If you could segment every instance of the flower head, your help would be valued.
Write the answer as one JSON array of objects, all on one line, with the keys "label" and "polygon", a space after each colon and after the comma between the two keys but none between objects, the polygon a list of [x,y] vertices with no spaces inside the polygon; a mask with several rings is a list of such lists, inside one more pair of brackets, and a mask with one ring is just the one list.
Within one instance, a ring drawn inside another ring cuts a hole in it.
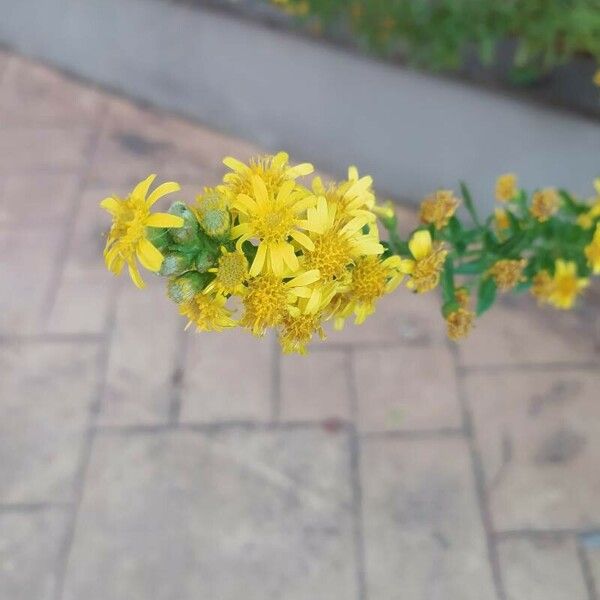
[{"label": "flower head", "polygon": [[552,286],[552,290],[547,300],[557,308],[566,310],[572,308],[578,295],[589,285],[589,279],[585,278],[579,278],[577,272],[577,266],[575,262],[558,259],[555,263],[555,271]]},{"label": "flower head", "polygon": [[547,270],[541,270],[533,276],[531,291],[532,295],[537,299],[539,304],[547,303],[553,290],[553,279]]},{"label": "flower head", "polygon": [[309,163],[304,163],[291,167],[289,163],[289,155],[284,152],[279,152],[273,156],[267,155],[252,158],[247,165],[232,157],[226,157],[222,162],[233,171],[224,175],[222,190],[232,202],[241,193],[251,197],[254,191],[254,185],[253,180],[257,177],[261,180],[270,193],[275,194],[284,182],[294,181],[298,177],[313,173],[314,167]]},{"label": "flower head", "polygon": [[587,259],[588,264],[592,269],[594,274],[600,273],[600,223],[597,223],[595,231],[591,243],[586,246],[584,250],[585,255]]},{"label": "flower head", "polygon": [[[359,257],[383,254],[384,249],[377,236],[372,234],[369,217],[361,214],[352,218],[343,225],[337,218],[338,204],[328,204],[324,195],[317,198],[317,205],[307,209],[307,219],[303,226],[308,233],[313,245],[312,249],[304,249],[305,262],[304,266],[308,269],[318,269],[324,281],[338,280],[342,277],[347,267]],[[369,228],[369,233],[362,232],[366,224]]]},{"label": "flower head", "polygon": [[442,244],[434,244],[428,230],[419,230],[414,233],[411,238],[408,245],[413,258],[402,260],[401,269],[404,273],[410,275],[410,277],[407,283],[407,287],[419,293],[425,293],[432,290],[438,285],[441,272],[448,253]]},{"label": "flower head", "polygon": [[503,292],[508,291],[524,280],[523,271],[528,262],[524,259],[500,259],[487,272],[494,280],[499,290]]},{"label": "flower head", "polygon": [[439,190],[433,195],[428,197],[421,203],[420,212],[420,219],[423,224],[432,224],[439,230],[447,226],[451,218],[455,213],[459,205],[459,201],[450,190]]},{"label": "flower head", "polygon": [[249,328],[253,334],[260,337],[265,334],[267,328],[279,326],[288,312],[288,305],[293,304],[296,297],[301,296],[311,295],[311,291],[307,286],[319,280],[320,274],[316,269],[302,273],[286,281],[271,273],[263,273],[249,280],[246,290],[243,295],[244,313],[240,322],[241,326]]},{"label": "flower head", "polygon": [[234,226],[231,231],[232,238],[237,240],[237,247],[241,250],[242,243],[251,239],[258,239],[258,248],[250,270],[250,275],[255,276],[262,272],[271,272],[280,278],[288,268],[292,273],[300,269],[292,239],[301,246],[310,250],[315,246],[307,235],[299,230],[303,224],[302,217],[307,207],[313,203],[313,199],[297,188],[293,181],[285,181],[277,190],[270,190],[259,176],[252,179],[252,197],[241,192],[233,202],[233,206],[239,213],[239,224]]},{"label": "flower head", "polygon": [[548,188],[536,191],[533,195],[531,208],[530,209],[531,214],[540,222],[546,222],[552,215],[558,211],[560,205],[560,201],[557,193],[554,188]]},{"label": "flower head", "polygon": [[495,193],[496,200],[504,202],[509,201],[515,198],[518,192],[517,181],[516,175],[512,173],[508,173],[498,177],[496,182]]},{"label": "flower head", "polygon": [[127,264],[130,276],[136,286],[140,288],[145,287],[136,263],[136,258],[148,271],[159,272],[163,261],[163,255],[148,239],[147,228],[180,228],[185,223],[181,217],[165,213],[151,213],[150,209],[163,195],[180,190],[179,184],[172,182],[161,184],[148,195],[149,188],[157,175],[152,175],[137,184],[127,198],[123,199],[114,196],[106,198],[99,205],[111,214],[113,221],[104,251],[104,255],[107,268],[116,275],[120,274],[125,264]]},{"label": "flower head", "polygon": [[501,208],[495,208],[495,214],[494,218],[496,227],[498,231],[502,231],[510,227],[510,220],[507,211]]},{"label": "flower head", "polygon": [[218,259],[216,267],[208,269],[208,272],[215,273],[215,278],[208,285],[205,290],[206,293],[212,293],[214,289],[221,293],[228,295],[239,293],[243,290],[243,286],[248,277],[248,261],[243,253],[238,250],[228,251],[223,245],[221,248],[221,255]]},{"label": "flower head", "polygon": [[225,305],[227,298],[221,294],[212,294],[198,293],[191,299],[183,303],[179,304],[179,313],[188,318],[187,327],[194,325],[198,331],[220,331],[226,328],[234,327],[238,323],[231,317],[232,313]]},{"label": "flower head", "polygon": [[229,232],[231,224],[231,217],[228,207],[228,203],[224,194],[218,188],[205,188],[203,194],[197,196],[195,205],[193,209],[200,225],[207,235],[214,238],[225,238]]}]

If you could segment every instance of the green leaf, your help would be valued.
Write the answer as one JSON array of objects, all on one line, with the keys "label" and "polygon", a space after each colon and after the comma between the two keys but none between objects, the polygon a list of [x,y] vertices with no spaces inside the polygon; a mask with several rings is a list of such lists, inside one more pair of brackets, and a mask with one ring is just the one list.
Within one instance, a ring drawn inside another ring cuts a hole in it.
[{"label": "green leaf", "polygon": [[465,203],[465,206],[471,217],[478,228],[482,227],[475,207],[469,190],[465,183],[461,181],[460,183],[461,193]]},{"label": "green leaf", "polygon": [[482,259],[477,259],[477,260],[462,264],[455,267],[454,272],[457,274],[466,275],[481,274],[486,268],[486,266]]},{"label": "green leaf", "polygon": [[489,277],[485,277],[481,282],[478,289],[477,302],[477,306],[476,311],[478,316],[479,316],[486,312],[493,304],[496,298],[497,287],[495,281]]},{"label": "green leaf", "polygon": [[444,303],[451,302],[455,300],[454,271],[454,267],[452,259],[448,257],[445,262],[441,277],[442,296]]}]

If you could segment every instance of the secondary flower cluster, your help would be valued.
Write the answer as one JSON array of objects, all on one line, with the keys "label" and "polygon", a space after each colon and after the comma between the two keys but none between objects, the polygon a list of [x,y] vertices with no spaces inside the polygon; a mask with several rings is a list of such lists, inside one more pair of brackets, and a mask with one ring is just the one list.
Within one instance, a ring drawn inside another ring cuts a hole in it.
[{"label": "secondary flower cluster", "polygon": [[[229,171],[218,186],[204,189],[190,205],[176,200],[166,213],[150,212],[157,199],[180,190],[178,183],[167,182],[152,189],[154,174],[138,184],[126,198],[110,197],[100,202],[113,218],[104,253],[107,269],[118,275],[126,265],[132,280],[138,288],[145,286],[137,264],[167,279],[167,292],[189,324],[201,331],[218,331],[232,327],[242,327],[259,337],[274,328],[284,352],[304,353],[313,336],[324,338],[323,323],[330,320],[337,330],[351,317],[358,325],[374,312],[378,300],[402,283],[415,293],[426,293],[441,285],[444,302],[442,310],[451,340],[463,337],[471,330],[476,313],[469,307],[472,290],[477,289],[477,314],[481,314],[492,305],[497,291],[530,289],[539,300],[561,308],[570,308],[592,272],[600,273],[600,182],[597,186],[598,198],[589,206],[551,188],[536,192],[530,202],[511,174],[497,181],[496,196],[506,205],[482,224],[464,185],[461,195],[474,223],[465,227],[455,214],[461,201],[450,191],[441,190],[422,201],[421,224],[405,242],[398,234],[392,204],[377,205],[370,176],[359,176],[357,169],[350,166],[346,180],[328,184],[315,176],[308,186],[298,180],[314,172],[311,164],[290,165],[287,153],[255,157],[246,164],[230,157],[223,159]],[[380,239],[378,220],[387,231],[387,240]]]}]

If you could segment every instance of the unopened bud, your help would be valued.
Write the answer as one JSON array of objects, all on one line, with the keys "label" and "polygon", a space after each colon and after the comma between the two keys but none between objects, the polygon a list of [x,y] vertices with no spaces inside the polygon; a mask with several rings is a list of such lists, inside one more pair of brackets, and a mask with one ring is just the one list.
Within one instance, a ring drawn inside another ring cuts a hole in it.
[{"label": "unopened bud", "polygon": [[217,239],[223,239],[227,237],[231,224],[231,219],[226,200],[218,190],[213,188],[206,188],[203,194],[197,197],[195,209],[201,228],[211,237]]},{"label": "unopened bud", "polygon": [[206,274],[201,274],[195,271],[191,271],[169,281],[167,289],[167,293],[169,298],[178,304],[191,300],[194,296],[204,288],[208,282],[208,278]]},{"label": "unopened bud", "polygon": [[174,241],[181,244],[190,244],[197,240],[198,234],[198,222],[195,216],[189,208],[182,202],[176,202],[169,208],[169,213],[179,216],[184,219],[184,225],[179,228],[174,228],[169,230],[169,234]]},{"label": "unopened bud", "polygon": [[174,276],[182,274],[189,270],[192,266],[193,259],[190,255],[178,252],[170,252],[165,254],[164,259],[159,274],[162,276]]}]

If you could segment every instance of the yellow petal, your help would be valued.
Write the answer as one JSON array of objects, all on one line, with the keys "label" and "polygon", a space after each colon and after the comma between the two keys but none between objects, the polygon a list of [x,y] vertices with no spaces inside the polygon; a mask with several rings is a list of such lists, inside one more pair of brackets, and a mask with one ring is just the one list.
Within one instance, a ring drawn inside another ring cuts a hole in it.
[{"label": "yellow petal", "polygon": [[415,261],[410,259],[403,259],[400,264],[399,267],[400,271],[405,274],[410,274],[414,271],[415,265]]},{"label": "yellow petal", "polygon": [[250,197],[245,194],[239,193],[237,197],[232,204],[234,208],[243,213],[248,215],[251,214],[257,210],[257,205],[255,201]]},{"label": "yellow petal", "polygon": [[269,254],[271,267],[274,274],[280,277],[282,277],[284,273],[284,259],[283,252],[281,246],[277,245],[270,245],[268,249],[269,249]]},{"label": "yellow petal", "polygon": [[305,176],[312,173],[314,170],[314,166],[309,163],[302,163],[288,169],[287,174],[288,176],[293,178],[301,176]]},{"label": "yellow petal", "polygon": [[290,236],[301,245],[310,251],[313,251],[315,247],[313,242],[307,235],[302,232],[296,230],[290,231]]},{"label": "yellow petal", "polygon": [[141,289],[145,287],[145,283],[141,277],[139,271],[135,262],[132,261],[128,263],[129,274],[136,287]]},{"label": "yellow petal", "polygon": [[253,176],[252,179],[252,186],[255,198],[255,199],[259,205],[263,205],[268,203],[268,194],[267,189],[263,180],[257,176]]},{"label": "yellow petal", "polygon": [[314,269],[305,272],[295,277],[285,284],[287,288],[288,287],[305,286],[315,282],[320,278],[320,272],[318,269]]},{"label": "yellow petal", "polygon": [[412,255],[417,260],[421,260],[431,254],[432,248],[432,242],[430,232],[427,230],[420,230],[414,233],[408,245]]},{"label": "yellow petal", "polygon": [[160,269],[164,258],[161,252],[149,241],[147,239],[143,238],[139,243],[137,247],[136,254],[142,265],[143,266],[150,271],[154,272],[158,272]]},{"label": "yellow petal", "polygon": [[299,268],[299,264],[297,256],[295,255],[293,246],[287,242],[283,242],[281,246],[282,257],[284,262],[291,272],[296,272]]},{"label": "yellow petal", "polygon": [[184,224],[184,220],[179,216],[166,213],[154,213],[148,217],[145,224],[148,227],[181,228]]},{"label": "yellow petal", "polygon": [[115,216],[119,212],[121,208],[120,203],[116,198],[112,197],[108,197],[100,202],[100,206],[112,215]]},{"label": "yellow petal", "polygon": [[179,184],[175,182],[165,182],[152,191],[148,197],[146,201],[147,206],[150,207],[158,200],[162,197],[166,195],[180,190],[181,188]]},{"label": "yellow petal", "polygon": [[234,171],[238,173],[243,174],[248,173],[249,169],[245,164],[238,160],[232,157],[225,157],[222,163]]},{"label": "yellow petal", "polygon": [[262,271],[265,261],[267,252],[267,248],[266,244],[262,243],[258,245],[258,249],[250,269],[249,274],[254,277],[258,275]]},{"label": "yellow petal", "polygon": [[145,199],[149,189],[152,183],[156,177],[156,174],[151,174],[144,180],[138,183],[134,188],[131,194],[133,196]]}]

